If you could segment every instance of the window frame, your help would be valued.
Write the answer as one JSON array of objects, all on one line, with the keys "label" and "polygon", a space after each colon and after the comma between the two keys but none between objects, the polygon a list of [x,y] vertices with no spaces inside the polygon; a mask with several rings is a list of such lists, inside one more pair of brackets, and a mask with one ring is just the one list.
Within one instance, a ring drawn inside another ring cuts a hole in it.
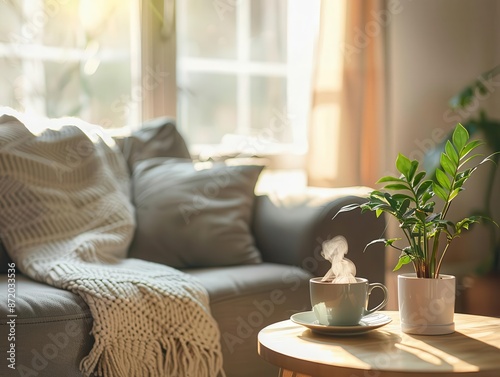
[{"label": "window frame", "polygon": [[[250,77],[285,77],[287,81],[287,98],[294,98],[290,93],[306,93],[300,100],[292,101],[287,99],[287,106],[283,109],[276,109],[275,114],[268,127],[254,137],[235,139],[232,145],[239,145],[239,150],[219,144],[195,144],[190,146],[190,150],[195,157],[202,160],[209,159],[224,159],[229,157],[254,155],[267,158],[274,166],[290,166],[301,169],[305,167],[305,157],[307,150],[307,125],[309,118],[306,111],[291,117],[287,109],[295,109],[300,108],[296,102],[300,101],[305,103],[304,107],[309,109],[312,98],[307,93],[312,91],[306,89],[307,85],[297,85],[298,79],[304,72],[311,71],[308,89],[312,89],[312,58],[315,48],[313,41],[318,34],[319,25],[317,21],[317,28],[309,28],[309,45],[302,44],[291,49],[288,42],[287,62],[300,62],[298,64],[251,61],[250,54],[250,0],[240,0],[236,3],[232,2],[226,4],[236,11],[237,21],[237,56],[235,60],[185,57],[176,57],[177,71],[179,77],[193,72],[202,73],[230,73],[237,77],[237,132],[244,134],[250,130]],[[296,25],[304,16],[304,7],[300,6],[298,2],[290,0],[288,4],[291,9],[288,13],[288,37],[296,41],[305,31],[289,25]],[[293,143],[275,143],[271,142],[273,126],[279,122],[290,125],[295,139]],[[319,0],[307,4],[306,9],[310,12],[309,16],[315,14],[319,21]],[[181,122],[185,104],[180,99],[178,114]],[[301,58],[305,54],[310,53],[311,59],[308,63]],[[179,130],[183,131],[182,123]]]}]

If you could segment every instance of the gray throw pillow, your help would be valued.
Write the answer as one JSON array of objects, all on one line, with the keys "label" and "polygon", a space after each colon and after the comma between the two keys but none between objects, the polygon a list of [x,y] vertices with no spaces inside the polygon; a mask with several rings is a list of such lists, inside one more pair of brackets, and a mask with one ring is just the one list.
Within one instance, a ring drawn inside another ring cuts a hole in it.
[{"label": "gray throw pillow", "polygon": [[250,230],[254,199],[254,188],[263,166],[235,166],[217,165],[209,169],[195,170],[191,160],[156,158],[140,162],[135,166],[132,177],[133,187],[133,200],[136,207],[137,228],[129,253],[130,257],[148,260],[177,268],[206,267],[258,263],[262,261]]},{"label": "gray throw pillow", "polygon": [[173,157],[177,158],[190,159],[190,154],[186,144],[182,136],[178,131],[174,120],[167,117],[163,117],[150,120],[143,123],[141,128],[125,138],[119,138],[115,139],[123,154],[131,171],[137,162],[151,158],[162,157]]}]

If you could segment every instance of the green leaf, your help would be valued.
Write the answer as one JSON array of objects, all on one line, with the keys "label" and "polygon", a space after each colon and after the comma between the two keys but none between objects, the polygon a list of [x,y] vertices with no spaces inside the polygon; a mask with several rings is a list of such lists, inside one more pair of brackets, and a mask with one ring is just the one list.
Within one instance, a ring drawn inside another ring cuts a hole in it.
[{"label": "green leaf", "polygon": [[[408,218],[406,218],[401,225],[401,228],[407,229],[412,226],[418,223],[418,220],[414,218],[410,217]],[[413,213],[414,211],[415,210],[411,210],[407,213]]]},{"label": "green leaf", "polygon": [[396,167],[398,171],[402,174],[409,180],[409,174],[412,167],[411,161],[405,156],[403,154],[399,153],[397,158],[396,161]]},{"label": "green leaf", "polygon": [[462,151],[464,147],[469,139],[469,134],[467,130],[459,123],[458,123],[453,133],[452,138],[453,143],[459,154],[462,154]]},{"label": "green leaf", "polygon": [[408,175],[408,180],[410,183],[413,179],[417,170],[419,165],[418,161],[414,160],[412,161],[411,162],[411,166]]},{"label": "green leaf", "polygon": [[416,210],[415,213],[416,217],[422,222],[425,222],[427,216],[425,212],[421,210]]},{"label": "green leaf", "polygon": [[428,212],[433,212],[434,210],[435,202],[430,202],[428,203],[423,207],[422,208],[423,211]]},{"label": "green leaf", "polygon": [[461,159],[464,157],[473,150],[480,146],[484,144],[482,141],[478,140],[473,140],[464,146],[463,150],[461,151],[460,158]]},{"label": "green leaf", "polygon": [[452,144],[448,139],[445,146],[445,151],[446,153],[455,164],[458,165],[459,161],[459,156],[457,152]]},{"label": "green leaf", "polygon": [[409,195],[401,194],[397,193],[399,194],[395,194],[391,197],[394,197],[392,198],[398,201],[402,201],[406,199],[408,199],[413,202],[415,202],[415,199]]},{"label": "green leaf", "polygon": [[399,270],[402,266],[407,264],[411,262],[411,257],[405,254],[401,256],[400,257],[397,264],[394,268],[393,271],[395,271]]},{"label": "green leaf", "polygon": [[486,162],[494,162],[492,163],[496,164],[495,160],[491,157],[500,153],[500,151],[497,152],[493,153],[488,156],[481,161],[478,165],[480,165]]},{"label": "green leaf", "polygon": [[395,184],[389,184],[383,187],[386,189],[389,190],[410,190],[410,188],[405,184],[397,183],[393,183]]},{"label": "green leaf", "polygon": [[[390,211],[391,210],[390,206],[386,203],[371,203],[367,205],[367,209],[368,209],[371,211],[380,210],[378,209]],[[364,209],[364,208],[365,207],[361,208]]]},{"label": "green leaf", "polygon": [[370,195],[368,198],[368,203],[386,203],[386,201],[385,196],[375,195]]},{"label": "green leaf", "polygon": [[382,210],[391,210],[391,207],[386,203],[371,203],[367,205],[369,210],[371,210],[372,211],[381,209]]},{"label": "green leaf", "polygon": [[[421,201],[421,203],[427,203],[434,195],[435,194],[431,191],[428,191],[424,193],[420,199]],[[432,182],[431,183],[432,185]]]},{"label": "green leaf", "polygon": [[368,209],[374,209],[375,206],[382,205],[387,205],[387,201],[376,198],[371,198],[370,201],[362,204],[359,206],[362,208],[366,206],[370,208]]},{"label": "green leaf", "polygon": [[433,190],[436,194],[439,197],[444,201],[446,202],[448,199],[448,194],[442,187],[435,183],[433,183]]},{"label": "green leaf", "polygon": [[340,213],[347,212],[351,211],[355,209],[360,208],[360,205],[358,204],[351,204],[349,205],[343,206],[334,216],[332,219],[332,220],[336,218]]},{"label": "green leaf", "polygon": [[377,183],[394,182],[406,182],[403,179],[391,176],[385,176],[381,178],[375,183],[379,184]]},{"label": "green leaf", "polygon": [[424,171],[417,173],[416,176],[414,178],[412,183],[413,187],[416,187],[426,175],[426,172]]},{"label": "green leaf", "polygon": [[363,214],[369,211],[372,211],[372,209],[367,206],[362,205],[361,208],[361,213]]},{"label": "green leaf", "polygon": [[366,245],[363,251],[364,253],[368,247],[374,244],[380,243],[384,243],[385,246],[392,246],[392,245],[395,241],[399,240],[399,238],[387,239],[381,238],[383,239],[379,239],[373,240]]},{"label": "green leaf", "polygon": [[429,223],[439,218],[440,214],[438,213],[432,213],[426,218],[426,222]]},{"label": "green leaf", "polygon": [[468,177],[463,177],[455,181],[454,186],[453,184],[453,189],[461,188],[465,182],[466,182],[469,177],[467,176]]},{"label": "green leaf", "polygon": [[377,198],[384,199],[385,197],[385,193],[382,192],[377,190],[373,190],[375,191],[370,192],[369,196],[370,200],[373,198]]},{"label": "green leaf", "polygon": [[389,204],[385,201],[381,201],[377,199],[376,199],[362,205],[361,207],[362,209],[366,207],[368,207],[368,209],[373,210],[380,206],[386,206]]},{"label": "green leaf", "polygon": [[458,165],[454,164],[451,160],[449,156],[447,154],[443,153],[441,156],[440,160],[440,164],[443,170],[451,176],[455,176],[456,170]]},{"label": "green leaf", "polygon": [[482,218],[482,216],[473,216],[465,218],[464,219],[456,223],[455,228],[456,233],[460,234],[462,230],[463,229],[464,229],[468,230],[470,225],[474,223],[479,223]]},{"label": "green leaf", "polygon": [[398,202],[392,198],[392,197],[389,193],[385,193],[384,197],[385,197],[391,208],[395,211],[397,211],[398,207]]},{"label": "green leaf", "polygon": [[[417,198],[421,199],[421,198],[424,194],[424,193],[428,192],[433,183],[431,180],[426,180],[421,183],[417,190],[416,197],[417,195]],[[423,201],[423,198],[422,199]],[[425,203],[425,200],[424,201]]]},{"label": "green leaf", "polygon": [[409,199],[405,199],[402,203],[399,209],[399,212],[402,217],[406,212],[409,207],[410,203],[410,201]]},{"label": "green leaf", "polygon": [[451,183],[448,177],[442,170],[438,168],[435,173],[436,175],[437,182],[438,182],[440,186],[448,190],[452,189],[451,188]]},{"label": "green leaf", "polygon": [[462,189],[458,188],[453,190],[450,192],[449,200],[447,201],[451,202],[458,194],[461,190]]},{"label": "green leaf", "polygon": [[[464,160],[460,163],[459,168],[460,168],[470,161],[482,155],[478,154],[475,154],[475,155],[470,156]],[[483,160],[479,165],[484,162],[486,162]]]}]

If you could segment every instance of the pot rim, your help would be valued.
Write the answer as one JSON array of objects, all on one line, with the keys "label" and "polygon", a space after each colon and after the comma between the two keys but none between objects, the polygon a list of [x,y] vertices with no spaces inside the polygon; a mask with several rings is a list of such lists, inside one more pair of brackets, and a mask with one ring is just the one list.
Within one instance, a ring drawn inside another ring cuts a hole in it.
[{"label": "pot rim", "polygon": [[398,275],[398,279],[418,280],[447,280],[455,279],[457,278],[453,275],[445,274],[440,274],[438,279],[432,278],[420,278],[416,276],[416,273],[403,273],[405,274],[400,274]]}]

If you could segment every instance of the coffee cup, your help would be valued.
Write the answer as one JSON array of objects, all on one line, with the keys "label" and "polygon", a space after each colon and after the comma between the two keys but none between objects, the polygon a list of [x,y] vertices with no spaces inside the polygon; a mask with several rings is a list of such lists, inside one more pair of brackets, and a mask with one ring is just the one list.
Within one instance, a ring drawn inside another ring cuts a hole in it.
[{"label": "coffee cup", "polygon": [[[388,299],[388,292],[386,287],[380,283],[369,283],[367,279],[356,277],[356,283],[333,283],[330,281],[322,281],[322,277],[310,278],[310,293],[311,305],[314,313],[319,324],[333,326],[354,326],[359,324],[363,316],[365,316],[383,308],[386,304]],[[367,309],[370,295],[374,288],[381,288],[384,294],[383,302],[371,309]]]}]

